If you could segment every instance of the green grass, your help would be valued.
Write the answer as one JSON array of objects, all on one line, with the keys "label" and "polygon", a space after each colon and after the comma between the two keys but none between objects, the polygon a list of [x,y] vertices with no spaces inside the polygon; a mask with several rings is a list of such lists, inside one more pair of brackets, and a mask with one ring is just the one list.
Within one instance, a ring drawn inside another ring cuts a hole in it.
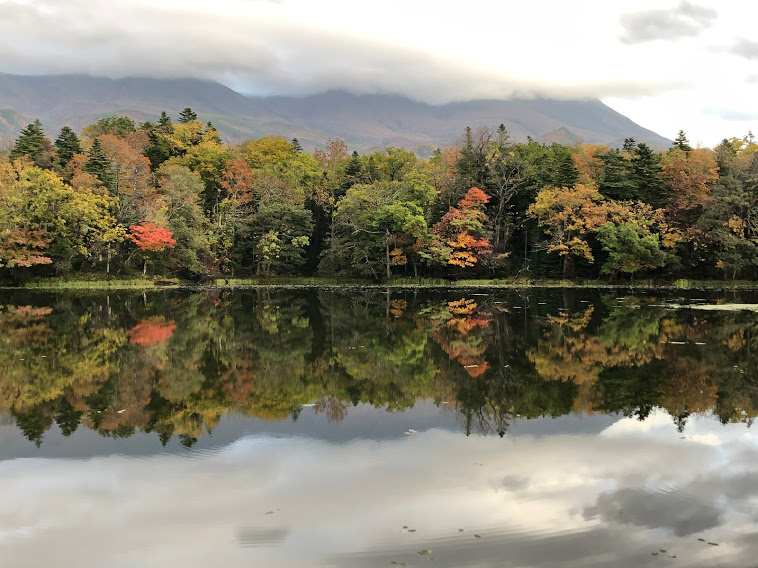
[{"label": "green grass", "polygon": [[187,281],[176,278],[146,277],[119,279],[104,279],[98,274],[78,274],[76,278],[48,278],[28,281],[17,287],[28,289],[138,289],[168,289],[180,287],[197,288],[219,287],[232,288],[280,286],[306,287],[331,286],[359,286],[387,288],[404,287],[481,288],[521,289],[526,288],[602,288],[667,289],[710,289],[714,290],[735,289],[758,289],[758,282],[753,281],[691,280],[681,279],[670,282],[643,280],[609,282],[605,280],[545,280],[521,278],[448,280],[439,278],[416,278],[396,277],[387,282],[378,282],[358,279],[311,277],[231,278],[223,278],[199,282]]}]

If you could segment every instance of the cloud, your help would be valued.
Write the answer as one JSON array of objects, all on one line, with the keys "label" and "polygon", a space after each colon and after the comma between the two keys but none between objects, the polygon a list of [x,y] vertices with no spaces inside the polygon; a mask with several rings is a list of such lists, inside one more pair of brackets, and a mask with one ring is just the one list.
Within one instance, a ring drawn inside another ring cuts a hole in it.
[{"label": "cloud", "polygon": [[742,57],[749,60],[753,60],[758,59],[758,42],[753,41],[743,38],[739,38],[728,52]]},{"label": "cloud", "polygon": [[[352,4],[333,0],[320,5],[299,0],[219,0],[211,5],[198,0],[154,2],[127,0],[105,4],[100,0],[0,0],[0,72],[23,74],[86,74],[110,77],[188,77],[218,81],[246,93],[304,95],[340,88],[356,93],[394,93],[433,103],[488,98],[541,95],[562,98],[649,95],[681,87],[683,79],[666,74],[641,77],[625,71],[597,73],[597,63],[566,66],[554,53],[560,36],[541,23],[541,41],[515,59],[502,51],[497,13],[486,22],[477,19],[479,42],[451,36],[467,26],[441,9],[423,10],[422,1],[415,7],[391,0],[368,19],[359,17]],[[509,34],[510,42],[533,41],[533,34],[522,37],[539,15],[537,8],[531,12],[511,15],[521,26]],[[476,0],[461,19],[482,10],[493,11],[491,3]],[[400,22],[390,16],[400,6],[404,15]]]},{"label": "cloud", "polygon": [[677,7],[667,10],[663,9],[623,14],[620,19],[624,32],[620,38],[623,43],[630,44],[635,44],[658,40],[674,40],[685,37],[693,37],[700,34],[712,25],[718,16],[717,12],[713,9],[697,5],[684,0]]}]

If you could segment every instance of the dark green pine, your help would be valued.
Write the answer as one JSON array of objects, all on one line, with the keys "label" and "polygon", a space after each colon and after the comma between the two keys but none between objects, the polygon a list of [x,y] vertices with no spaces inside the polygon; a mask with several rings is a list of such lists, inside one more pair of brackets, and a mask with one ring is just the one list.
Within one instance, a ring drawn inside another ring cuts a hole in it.
[{"label": "dark green pine", "polygon": [[191,108],[188,107],[181,111],[179,115],[178,122],[184,124],[197,120],[198,116]]},{"label": "dark green pine", "polygon": [[61,167],[65,167],[72,158],[74,154],[79,154],[83,153],[80,141],[74,131],[69,126],[64,126],[61,130],[59,135],[54,144],[58,158],[58,162]]},{"label": "dark green pine", "polygon": [[88,158],[84,166],[84,170],[96,177],[107,187],[112,190],[113,188],[113,177],[111,169],[111,164],[104,151],[98,137],[93,142],[88,154]]},{"label": "dark green pine", "polygon": [[46,137],[39,119],[35,119],[35,121],[31,123],[21,130],[19,136],[9,154],[9,159],[14,160],[23,156],[27,156],[36,163],[41,155],[50,149],[51,143]]}]

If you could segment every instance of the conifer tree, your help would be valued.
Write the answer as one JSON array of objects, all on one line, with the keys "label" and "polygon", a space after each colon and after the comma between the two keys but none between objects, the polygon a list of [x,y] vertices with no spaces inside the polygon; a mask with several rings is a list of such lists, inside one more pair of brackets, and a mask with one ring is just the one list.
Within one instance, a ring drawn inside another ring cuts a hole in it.
[{"label": "conifer tree", "polygon": [[555,185],[558,187],[564,187],[573,188],[579,180],[579,172],[574,159],[570,151],[567,150],[560,153],[558,157],[558,165],[555,177]]},{"label": "conifer tree", "polygon": [[112,190],[114,181],[110,162],[106,156],[99,138],[96,138],[93,143],[88,153],[88,158],[84,166],[85,171],[97,177],[108,189]]},{"label": "conifer tree", "polygon": [[21,132],[9,154],[9,159],[14,160],[26,155],[39,167],[48,169],[52,167],[54,159],[54,149],[52,144],[43,131],[41,123],[39,119],[35,119],[35,121],[25,127]]},{"label": "conifer tree", "polygon": [[65,167],[72,158],[74,154],[80,154],[83,152],[80,141],[74,131],[69,126],[64,126],[61,130],[59,135],[54,144],[58,158],[58,162],[61,167]]},{"label": "conifer tree", "polygon": [[197,120],[198,116],[191,108],[188,107],[181,111],[179,115],[178,122],[184,124]]},{"label": "conifer tree", "polygon": [[172,121],[165,111],[163,111],[156,125],[155,130],[162,134],[172,134],[174,130]]},{"label": "conifer tree", "polygon": [[295,155],[299,154],[303,152],[303,149],[297,138],[293,138],[291,142]]},{"label": "conifer tree", "polygon": [[683,130],[679,130],[678,134],[673,144],[673,148],[678,148],[686,152],[692,151],[692,149]]},{"label": "conifer tree", "polygon": [[660,157],[654,153],[652,149],[643,142],[637,145],[631,161],[632,169],[632,177],[635,187],[635,194],[633,198],[643,201],[655,207],[662,207],[666,203],[665,186],[660,176],[662,169],[660,165]]}]

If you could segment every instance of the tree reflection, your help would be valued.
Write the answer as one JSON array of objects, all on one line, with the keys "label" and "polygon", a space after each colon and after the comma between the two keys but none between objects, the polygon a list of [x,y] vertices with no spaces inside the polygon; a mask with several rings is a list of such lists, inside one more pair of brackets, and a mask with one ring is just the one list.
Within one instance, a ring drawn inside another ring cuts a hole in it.
[{"label": "tree reflection", "polygon": [[664,408],[681,431],[691,415],[713,411],[723,423],[741,421],[751,425],[758,412],[758,324],[738,312],[702,312],[663,309],[654,298],[623,301],[597,295],[580,303],[573,295],[554,297],[554,306],[528,312],[512,307],[525,299],[506,295],[451,295],[407,289],[352,289],[305,291],[260,290],[141,295],[126,292],[105,297],[40,296],[0,306],[0,413],[8,414],[28,439],[38,446],[53,423],[68,437],[81,425],[110,437],[127,437],[138,431],[155,433],[164,444],[175,437],[187,448],[212,431],[225,413],[233,412],[265,420],[296,420],[305,404],[335,423],[344,419],[353,404],[365,403],[397,413],[421,400],[432,400],[456,414],[465,431],[504,435],[514,418],[556,417],[573,412],[621,413],[644,420],[654,408]]}]

